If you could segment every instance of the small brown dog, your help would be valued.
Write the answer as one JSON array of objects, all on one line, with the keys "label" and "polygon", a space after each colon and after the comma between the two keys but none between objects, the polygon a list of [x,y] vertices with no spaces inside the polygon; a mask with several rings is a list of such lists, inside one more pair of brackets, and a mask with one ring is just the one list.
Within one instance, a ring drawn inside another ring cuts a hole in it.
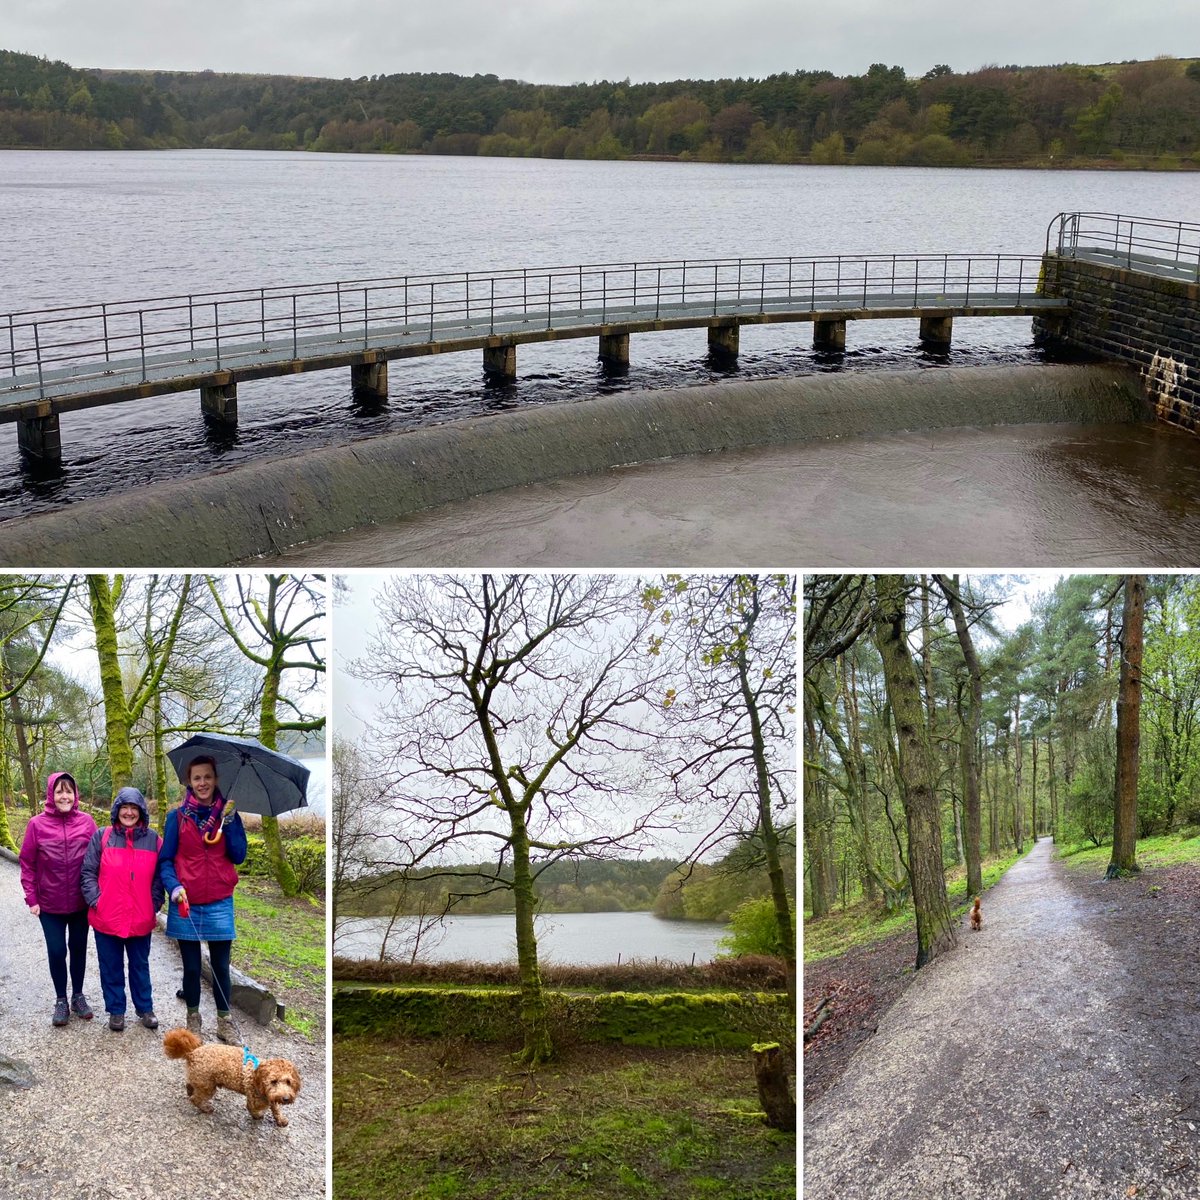
[{"label": "small brown dog", "polygon": [[278,1058],[257,1061],[241,1047],[214,1043],[206,1044],[195,1034],[182,1027],[166,1032],[163,1042],[165,1054],[171,1059],[185,1059],[187,1063],[186,1090],[192,1104],[203,1113],[213,1112],[211,1101],[217,1089],[223,1087],[245,1096],[249,1113],[255,1119],[261,1119],[269,1108],[278,1127],[289,1123],[281,1107],[293,1103],[302,1086],[299,1074],[290,1060]]},{"label": "small brown dog", "polygon": [[981,897],[975,897],[973,906],[970,913],[970,926],[973,931],[980,931],[982,927],[981,902]]}]

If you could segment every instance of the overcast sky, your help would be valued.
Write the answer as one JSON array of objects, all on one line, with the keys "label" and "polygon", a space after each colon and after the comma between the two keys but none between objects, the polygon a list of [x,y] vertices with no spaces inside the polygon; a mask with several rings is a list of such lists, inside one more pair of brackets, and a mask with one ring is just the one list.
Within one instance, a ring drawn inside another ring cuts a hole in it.
[{"label": "overcast sky", "polygon": [[963,72],[989,64],[1096,63],[1160,55],[1200,56],[1200,5],[1193,0],[1012,0],[997,4],[918,5],[908,0],[847,0],[832,4],[801,0],[521,0],[506,4],[477,0],[253,0],[4,0],[0,48],[32,53],[83,67],[181,69],[349,77],[417,71],[484,73],[548,84],[627,78],[635,81],[770,75],[800,69],[828,69],[840,75],[862,74],[874,61],[901,66],[913,77],[941,62]]}]

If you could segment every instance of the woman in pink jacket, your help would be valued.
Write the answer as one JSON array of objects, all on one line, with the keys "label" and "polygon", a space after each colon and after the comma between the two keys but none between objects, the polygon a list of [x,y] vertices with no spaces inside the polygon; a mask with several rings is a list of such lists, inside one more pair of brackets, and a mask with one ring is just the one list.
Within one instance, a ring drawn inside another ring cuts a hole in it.
[{"label": "woman in pink jacket", "polygon": [[132,786],[120,789],[111,808],[111,825],[93,835],[82,866],[82,891],[89,908],[89,921],[94,931],[109,1030],[123,1032],[126,1012],[125,963],[128,958],[128,982],[138,1020],[148,1029],[157,1029],[158,1021],[153,1009],[149,956],[156,911],[161,907],[166,893],[158,877],[159,834],[150,826],[147,805],[141,792]]},{"label": "woman in pink jacket", "polygon": [[[57,995],[51,1024],[65,1027],[72,1011],[81,1019],[90,1020],[94,1015],[83,992],[88,936],[87,908],[81,890],[81,870],[86,850],[96,829],[94,818],[80,810],[75,780],[64,772],[48,776],[45,809],[29,821],[20,853],[21,883],[30,912],[40,920],[46,942],[50,973]],[[68,950],[72,996],[68,1007],[66,988],[68,977]]]}]

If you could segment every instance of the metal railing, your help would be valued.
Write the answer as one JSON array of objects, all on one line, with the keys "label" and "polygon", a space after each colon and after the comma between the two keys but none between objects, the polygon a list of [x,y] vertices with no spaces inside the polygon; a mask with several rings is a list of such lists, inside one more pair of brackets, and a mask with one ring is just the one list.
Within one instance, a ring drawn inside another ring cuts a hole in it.
[{"label": "metal railing", "polygon": [[1029,255],[897,254],[889,255],[709,259],[524,268],[487,273],[432,274],[173,296],[14,313],[0,316],[0,405],[9,394],[48,396],[108,390],[131,383],[183,378],[258,364],[341,355],[363,350],[536,330],[769,313],[1028,303],[1035,299],[1041,258]]},{"label": "metal railing", "polygon": [[1116,214],[1075,212],[1058,214],[1047,229],[1046,251],[1073,258],[1085,258],[1116,263],[1125,267],[1173,277],[1200,281],[1200,225]]}]

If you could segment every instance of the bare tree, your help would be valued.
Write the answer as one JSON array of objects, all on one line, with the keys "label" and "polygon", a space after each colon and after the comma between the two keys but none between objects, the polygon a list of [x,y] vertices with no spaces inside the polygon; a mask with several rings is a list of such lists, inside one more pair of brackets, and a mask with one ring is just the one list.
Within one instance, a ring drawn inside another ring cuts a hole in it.
[{"label": "bare tree", "polygon": [[[518,1060],[533,1066],[552,1057],[553,1047],[540,975],[534,923],[537,878],[546,867],[567,857],[603,857],[643,848],[671,799],[657,789],[648,757],[660,722],[666,667],[647,645],[650,621],[635,580],[603,576],[451,575],[391,578],[379,596],[380,631],[354,673],[389,684],[394,694],[375,735],[375,751],[386,757],[392,817],[379,833],[394,842],[388,865],[449,879],[452,898],[510,888],[514,905],[524,1044]],[[496,864],[482,871],[460,865],[483,858]]]},{"label": "bare tree", "polygon": [[[217,580],[208,576],[207,583],[223,627],[245,658],[262,669],[257,736],[266,747],[276,750],[279,733],[286,730],[310,732],[324,728],[325,716],[304,712],[297,700],[283,689],[283,677],[287,671],[299,672],[303,681],[299,694],[312,690],[325,674],[324,639],[325,599],[321,576],[264,575],[234,577],[235,600],[227,606]],[[276,816],[264,816],[262,824],[263,837],[274,876],[286,896],[298,895],[300,885],[284,853]]]},{"label": "bare tree", "polygon": [[680,637],[687,659],[679,688],[668,693],[667,702],[680,752],[672,764],[672,777],[681,798],[717,813],[719,820],[699,842],[690,859],[693,863],[722,841],[752,837],[761,849],[759,864],[767,873],[781,954],[787,966],[789,995],[795,1000],[795,950],[793,906],[781,859],[778,817],[795,805],[796,615],[796,576],[746,574],[729,576],[668,577],[662,586],[645,590],[646,599]]}]

